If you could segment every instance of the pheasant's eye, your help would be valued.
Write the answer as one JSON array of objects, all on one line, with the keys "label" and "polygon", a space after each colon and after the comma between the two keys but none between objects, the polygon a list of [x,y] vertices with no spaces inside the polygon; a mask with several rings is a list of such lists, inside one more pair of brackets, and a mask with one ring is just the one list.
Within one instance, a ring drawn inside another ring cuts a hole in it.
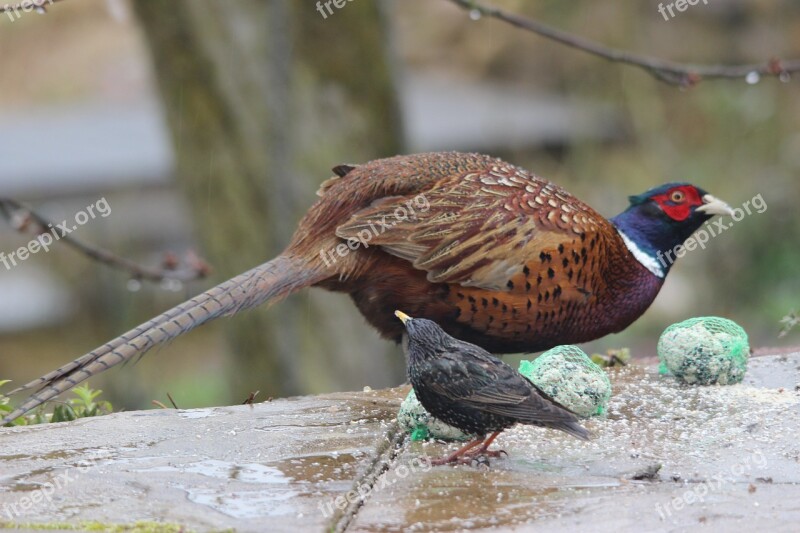
[{"label": "pheasant's eye", "polygon": [[672,192],[670,198],[672,202],[679,203],[683,202],[685,198],[685,195],[683,191],[677,190]]}]

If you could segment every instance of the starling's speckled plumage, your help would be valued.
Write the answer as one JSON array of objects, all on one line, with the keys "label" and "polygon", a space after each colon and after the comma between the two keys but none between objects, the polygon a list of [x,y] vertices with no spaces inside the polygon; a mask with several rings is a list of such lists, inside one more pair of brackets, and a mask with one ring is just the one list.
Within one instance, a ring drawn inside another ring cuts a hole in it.
[{"label": "starling's speckled plumage", "polygon": [[404,338],[408,375],[418,399],[431,415],[465,432],[479,437],[449,456],[435,463],[441,464],[456,461],[482,454],[498,455],[487,451],[488,446],[500,432],[518,423],[558,429],[585,440],[589,437],[588,431],[580,425],[574,414],[551,399],[521,374],[480,347],[454,338],[446,333],[433,321],[418,318],[414,319],[397,310],[395,315],[403,321],[407,334]]}]

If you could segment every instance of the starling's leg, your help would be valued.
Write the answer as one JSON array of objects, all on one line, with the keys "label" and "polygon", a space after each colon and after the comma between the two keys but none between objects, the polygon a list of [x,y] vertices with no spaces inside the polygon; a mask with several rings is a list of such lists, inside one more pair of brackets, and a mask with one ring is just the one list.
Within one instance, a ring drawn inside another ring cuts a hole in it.
[{"label": "starling's leg", "polygon": [[496,431],[489,437],[485,440],[480,448],[471,451],[465,455],[473,457],[481,456],[482,455],[490,457],[499,457],[503,454],[507,456],[508,454],[503,450],[488,451],[488,448],[501,432],[502,431]]},{"label": "starling's leg", "polygon": [[483,443],[485,437],[482,437],[471,441],[461,448],[450,454],[444,457],[432,460],[431,464],[435,466],[461,461],[463,455],[471,449]]}]

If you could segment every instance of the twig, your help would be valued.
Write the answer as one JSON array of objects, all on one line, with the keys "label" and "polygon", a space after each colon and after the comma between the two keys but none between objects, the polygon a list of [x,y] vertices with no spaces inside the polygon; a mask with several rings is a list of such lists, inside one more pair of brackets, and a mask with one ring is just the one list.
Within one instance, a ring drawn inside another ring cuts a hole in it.
[{"label": "twig", "polygon": [[261,391],[254,391],[256,392],[251,392],[247,398],[241,403],[244,405],[253,405],[255,398],[259,393]]},{"label": "twig", "polygon": [[667,84],[683,87],[692,87],[704,79],[747,79],[751,77],[771,76],[778,77],[782,81],[788,81],[791,73],[800,71],[800,60],[782,60],[774,58],[764,63],[733,65],[705,65],[683,64],[642,55],[608,47],[597,42],[556,29],[529,18],[471,0],[448,0],[461,8],[500,20],[516,27],[608,60],[639,67]]},{"label": "twig", "polygon": [[63,242],[92,259],[109,266],[129,272],[133,279],[153,281],[175,280],[184,282],[205,278],[211,271],[210,266],[200,258],[193,254],[187,254],[186,262],[190,264],[188,269],[182,270],[177,270],[178,261],[174,254],[166,254],[163,268],[153,268],[140,265],[129,259],[117,255],[107,250],[87,244],[68,234],[59,233],[55,229],[58,225],[39,214],[29,207],[13,199],[0,197],[0,212],[14,228],[22,233],[34,229],[37,236],[53,231],[57,234],[59,242]]},{"label": "twig", "polygon": [[167,396],[171,403],[175,409],[179,409],[179,408],[169,392],[167,392]]},{"label": "twig", "polygon": [[[777,77],[782,81],[789,81],[791,74],[800,71],[800,60],[782,60],[776,57],[762,63],[731,65],[717,65],[683,64],[608,47],[594,41],[556,29],[529,18],[472,0],[448,0],[461,8],[500,20],[517,27],[573,48],[581,50],[613,62],[623,63],[641,68],[661,81],[671,85],[682,87],[691,87],[706,79],[758,79],[763,76],[770,77]],[[45,11],[45,6],[59,0],[30,0],[0,7],[0,13],[17,13],[32,5],[41,11]]]}]

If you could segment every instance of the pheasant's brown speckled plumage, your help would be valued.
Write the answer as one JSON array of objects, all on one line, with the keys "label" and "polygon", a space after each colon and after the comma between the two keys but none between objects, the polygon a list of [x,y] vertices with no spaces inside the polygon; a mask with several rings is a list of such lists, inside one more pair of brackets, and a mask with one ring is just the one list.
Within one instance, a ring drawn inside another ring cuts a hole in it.
[{"label": "pheasant's brown speckled plumage", "polygon": [[[288,247],[279,257],[225,282],[147,322],[57,370],[17,390],[38,389],[21,407],[3,419],[5,423],[86,379],[215,318],[279,299],[304,287],[313,286],[349,293],[360,311],[385,337],[399,341],[403,328],[392,312],[399,307],[413,316],[433,319],[452,335],[496,352],[538,351],[558,344],[582,342],[624,329],[647,309],[664,281],[634,257],[612,223],[561,188],[501,160],[484,155],[449,152],[400,156],[359,165],[340,165],[333,170],[336,176],[321,184],[319,198],[303,218]],[[673,207],[682,216],[699,205],[700,191],[687,184],[685,190],[696,201]],[[689,223],[678,222],[667,229],[681,229],[684,239],[705,219],[697,215]],[[662,208],[641,204],[651,218],[673,208],[668,196],[661,195]],[[625,223],[638,232],[639,221],[629,217]],[[648,238],[659,235],[660,226],[652,226]],[[683,240],[667,234],[666,245]]]},{"label": "pheasant's brown speckled plumage", "polygon": [[[399,221],[369,241],[370,248],[379,245],[385,253],[359,254],[357,275],[353,276],[350,264],[340,266],[348,280],[328,284],[330,289],[348,291],[366,318],[386,336],[397,339],[401,331],[391,314],[393,306],[407,310],[413,316],[431,317],[447,331],[497,352],[537,351],[565,341],[583,342],[626,327],[648,307],[661,285],[658,279],[641,284],[645,269],[632,256],[611,224],[594,210],[559,187],[503,161],[481,155],[432,154],[422,158],[422,168],[439,170],[440,179],[353,213],[347,222],[337,225],[336,234],[343,238],[355,238],[380,222],[395,223],[395,211],[416,194],[423,194],[429,208]],[[403,183],[422,182],[432,174],[418,177],[406,157],[361,166],[327,184],[323,194],[347,198],[360,192],[370,180],[385,184],[399,179]]]}]

